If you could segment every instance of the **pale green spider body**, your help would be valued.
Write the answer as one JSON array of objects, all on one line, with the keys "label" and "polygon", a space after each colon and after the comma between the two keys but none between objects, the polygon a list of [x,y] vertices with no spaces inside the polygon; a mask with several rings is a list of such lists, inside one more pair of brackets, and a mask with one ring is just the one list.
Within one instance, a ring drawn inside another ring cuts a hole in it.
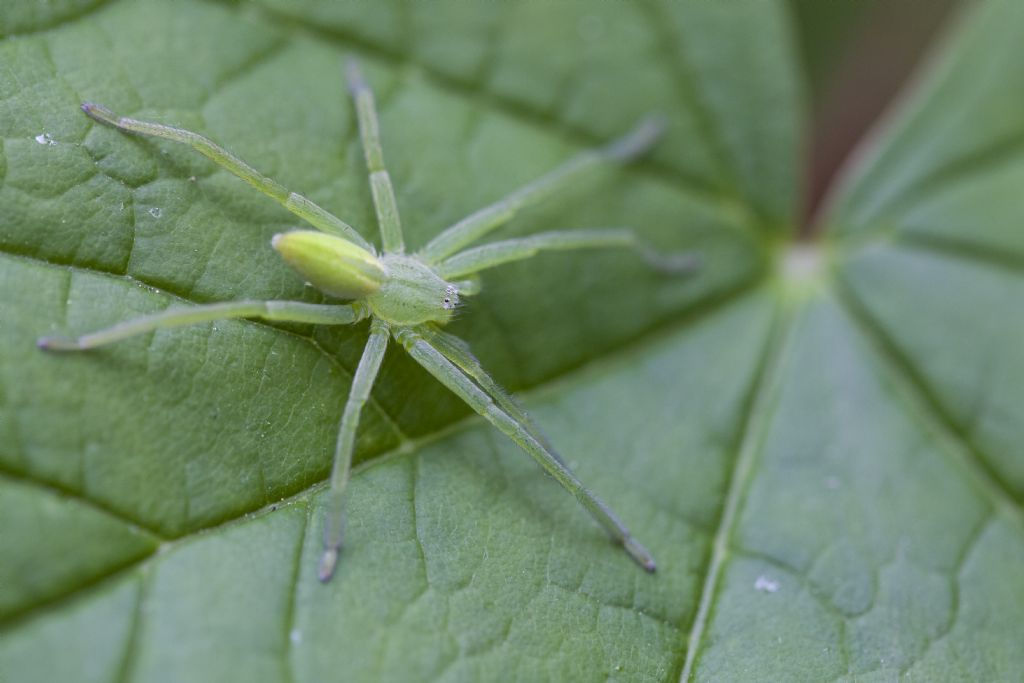
[{"label": "pale green spider body", "polygon": [[417,257],[400,254],[385,254],[379,257],[339,237],[311,231],[295,231],[274,236],[272,244],[290,265],[321,291],[344,298],[364,298],[372,315],[394,325],[416,325],[431,322],[446,325],[459,301],[457,285],[445,281],[427,264]]},{"label": "pale green spider body", "polygon": [[406,255],[394,191],[383,160],[374,98],[354,61],[346,71],[354,100],[383,246],[381,254],[346,223],[302,196],[289,191],[205,137],[186,130],[117,116],[103,106],[87,103],[81,107],[92,119],[126,132],[164,138],[190,145],[317,228],[277,234],[271,244],[306,281],[329,295],[353,301],[349,304],[313,304],[289,301],[238,301],[171,309],[132,320],[75,339],[41,338],[38,346],[51,350],[85,350],[154,330],[228,318],[247,318],[331,325],[351,324],[370,317],[370,335],[355,373],[340,424],[327,497],[323,553],[317,575],[326,582],[334,572],[345,530],[345,496],[359,416],[375,381],[389,338],[394,338],[426,370],[523,449],[576,498],[635,561],[651,572],[656,562],[608,506],[583,486],[520,406],[485,372],[464,342],[439,329],[450,320],[461,297],[479,292],[478,272],[503,263],[527,258],[542,250],[617,247],[636,248],[653,266],[675,272],[687,271],[695,264],[692,255],[661,256],[639,242],[632,232],[621,228],[559,231],[464,248],[508,221],[518,210],[541,199],[561,185],[602,164],[630,160],[648,149],[660,133],[660,123],[650,118],[625,137],[601,149],[584,152],[544,176],[447,228],[416,254]]},{"label": "pale green spider body", "polygon": [[455,307],[459,302],[458,291],[455,285],[444,280],[429,266],[415,257],[394,254],[384,256],[382,260],[387,271],[387,278],[380,289],[367,295],[367,301],[374,315],[382,318],[395,325],[414,325],[430,322],[444,324],[450,321]]}]

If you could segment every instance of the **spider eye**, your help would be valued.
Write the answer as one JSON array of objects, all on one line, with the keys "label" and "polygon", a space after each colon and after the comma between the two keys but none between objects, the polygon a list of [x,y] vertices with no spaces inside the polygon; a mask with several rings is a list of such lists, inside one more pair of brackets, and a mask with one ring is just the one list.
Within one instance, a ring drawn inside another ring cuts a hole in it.
[{"label": "spider eye", "polygon": [[443,308],[446,310],[453,308],[459,304],[458,290],[453,286],[450,285],[445,288],[443,300]]}]

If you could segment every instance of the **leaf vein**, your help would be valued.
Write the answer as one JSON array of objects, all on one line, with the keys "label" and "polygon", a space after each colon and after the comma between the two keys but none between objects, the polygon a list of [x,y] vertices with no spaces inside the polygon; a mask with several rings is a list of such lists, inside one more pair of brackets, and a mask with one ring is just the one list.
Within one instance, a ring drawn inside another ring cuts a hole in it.
[{"label": "leaf vein", "polygon": [[742,502],[752,476],[754,463],[761,445],[760,439],[772,411],[776,387],[788,356],[794,315],[789,311],[777,311],[761,363],[748,398],[746,414],[741,421],[737,436],[737,453],[724,502],[712,543],[712,551],[696,614],[690,630],[680,683],[685,683],[692,678],[698,655],[698,651],[709,623],[720,576],[728,559],[730,540]]},{"label": "leaf vein", "polygon": [[973,482],[994,507],[1004,510],[1020,526],[1024,527],[1024,510],[1014,498],[1010,488],[990,464],[984,452],[970,440],[931,389],[926,379],[886,331],[881,322],[875,319],[851,286],[840,277],[836,282],[837,297],[847,316],[870,344],[885,373],[893,379],[910,414],[918,416],[930,432],[938,435],[940,443],[948,445],[941,450],[947,453],[954,463],[970,474]]},{"label": "leaf vein", "polygon": [[[259,5],[253,11],[266,17],[270,24],[293,26],[299,31],[334,44],[343,43],[372,55],[398,69],[413,67],[416,72],[430,79],[435,86],[467,99],[474,99],[483,105],[524,122],[541,127],[550,132],[561,132],[565,138],[577,141],[582,147],[593,147],[606,141],[579,127],[571,125],[527,104],[480,89],[481,84],[447,74],[429,66],[412,61],[413,56],[371,41],[350,31],[316,24],[304,18],[279,12]],[[723,197],[719,191],[662,163],[647,160],[627,169],[623,173],[644,173],[668,183],[691,199],[730,212],[745,211],[735,197]],[[224,0],[206,0],[222,5]]]},{"label": "leaf vein", "polygon": [[294,683],[295,677],[292,659],[292,636],[295,626],[297,595],[301,573],[302,557],[310,524],[310,518],[313,512],[313,506],[307,503],[302,529],[300,533],[294,557],[289,597],[285,610],[283,641],[284,649],[282,657],[283,682],[288,683]]}]

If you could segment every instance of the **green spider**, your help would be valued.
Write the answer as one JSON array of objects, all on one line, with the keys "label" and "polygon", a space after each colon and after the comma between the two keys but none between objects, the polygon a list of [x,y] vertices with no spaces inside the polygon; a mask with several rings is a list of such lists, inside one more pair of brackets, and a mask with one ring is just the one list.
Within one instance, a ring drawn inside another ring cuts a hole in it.
[{"label": "green spider", "polygon": [[344,536],[346,492],[359,416],[373,385],[391,337],[440,382],[522,448],[583,505],[617,543],[644,569],[653,573],[656,561],[610,508],[579,481],[520,405],[485,372],[464,341],[439,329],[450,321],[461,297],[479,293],[478,272],[508,262],[529,258],[540,251],[608,247],[635,248],[654,267],[675,273],[692,270],[696,258],[689,254],[659,255],[626,229],[594,229],[551,232],[464,248],[509,221],[520,210],[603,163],[627,161],[647,151],[661,133],[662,123],[653,117],[643,120],[631,133],[601,149],[585,151],[545,175],[445,229],[415,254],[406,255],[394,191],[383,161],[375,99],[356,62],[348,62],[346,74],[355,109],[384,250],[380,253],[349,225],[305,197],[289,191],[204,136],[183,129],[118,116],[100,104],[84,103],[81,109],[94,120],[126,132],[184,142],[302,218],[318,230],[299,230],[274,235],[271,246],[307,281],[329,296],[350,300],[350,304],[316,304],[288,301],[237,301],[168,309],[72,339],[45,337],[37,341],[40,348],[56,351],[83,351],[158,329],[232,318],[246,318],[327,325],[349,325],[370,317],[370,335],[355,373],[337,437],[324,526],[324,548],[317,574],[326,583],[334,573]]}]

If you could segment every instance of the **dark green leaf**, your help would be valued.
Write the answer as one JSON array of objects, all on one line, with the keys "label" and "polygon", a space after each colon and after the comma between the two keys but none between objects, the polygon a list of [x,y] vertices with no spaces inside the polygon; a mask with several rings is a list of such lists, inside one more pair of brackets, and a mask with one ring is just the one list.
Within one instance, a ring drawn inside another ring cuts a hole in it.
[{"label": "dark green leaf", "polygon": [[[634,680],[1013,680],[1023,667],[1024,547],[1022,304],[1024,87],[1023,10],[1007,2],[979,3],[939,52],[930,72],[836,192],[823,245],[794,247],[802,93],[788,18],[782,2],[257,2],[121,0],[0,7],[0,597],[0,679],[13,681]],[[476,419],[399,350],[390,351],[361,426],[346,548],[331,584],[316,581],[321,499],[340,413],[367,330],[230,322],[166,331],[81,355],[47,355],[34,346],[39,335],[81,333],[173,304],[256,298],[320,299],[273,254],[268,239],[297,219],[189,150],[128,136],[92,123],[77,108],[82,101],[204,132],[291,189],[307,194],[376,241],[370,195],[340,64],[350,53],[360,58],[378,95],[385,150],[410,248],[586,147],[614,138],[651,110],[667,114],[670,131],[649,160],[605,174],[521,215],[500,236],[571,227],[631,226],[662,249],[700,249],[705,265],[693,278],[665,278],[623,253],[548,254],[485,274],[484,290],[452,325],[502,383],[517,391],[585,482],[605,497],[656,555],[660,571],[647,576],[609,543],[577,504],[508,441]]]}]

